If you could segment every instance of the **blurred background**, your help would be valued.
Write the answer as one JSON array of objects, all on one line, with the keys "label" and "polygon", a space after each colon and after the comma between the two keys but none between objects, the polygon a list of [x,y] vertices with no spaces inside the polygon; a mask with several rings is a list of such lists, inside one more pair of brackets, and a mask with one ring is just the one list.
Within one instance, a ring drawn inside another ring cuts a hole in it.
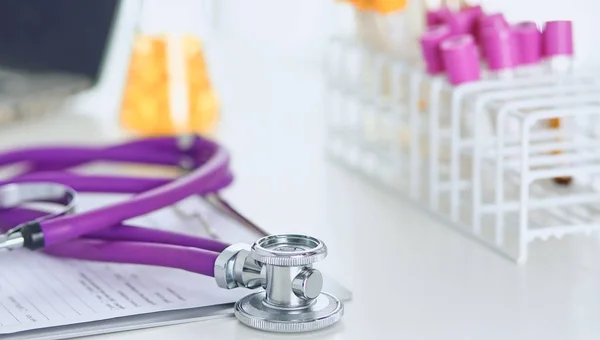
[{"label": "blurred background", "polygon": [[[318,72],[328,40],[333,35],[351,34],[356,30],[355,9],[351,4],[341,1],[301,0],[175,0],[167,2],[156,0],[101,1],[86,8],[72,0],[59,0],[47,5],[43,0],[11,1],[2,2],[4,32],[0,37],[6,47],[16,41],[32,43],[47,40],[42,46],[66,53],[70,51],[73,60],[86,60],[97,67],[88,66],[87,75],[94,73],[98,80],[93,88],[77,97],[75,111],[97,115],[113,123],[118,117],[136,36],[187,32],[194,36],[201,48],[209,78],[217,89],[216,95],[226,95],[227,87],[240,79],[241,75],[235,76],[225,65],[245,63],[271,63]],[[540,23],[555,19],[573,20],[575,24],[576,67],[595,68],[600,56],[600,49],[594,43],[596,13],[600,6],[597,1],[589,0],[557,1],[551,3],[541,0],[482,0],[470,2],[481,4],[486,12],[501,11],[509,22],[532,20]],[[409,27],[411,36],[416,39],[423,29],[425,9],[438,7],[441,1],[429,0],[408,1],[406,9],[382,15],[403,18],[390,20],[390,27]],[[17,52],[6,49],[1,58],[8,69],[16,67],[35,70],[43,60],[29,57],[27,64],[15,63],[23,57]],[[46,70],[63,67],[60,60],[71,60],[55,53],[54,64],[47,63]],[[57,32],[45,39],[42,35],[31,41],[32,32],[46,32]],[[91,8],[102,14],[92,21]],[[9,36],[9,32],[20,32],[19,40]],[[81,36],[70,35],[66,31],[82,32]],[[25,49],[23,53],[32,56],[33,48]],[[77,88],[92,86],[88,84],[72,85]],[[62,21],[60,25],[52,21],[51,16]],[[20,12],[21,16],[8,15],[16,10]],[[87,23],[77,22],[76,18],[85,18]],[[84,30],[73,30],[72,27],[84,27]],[[75,66],[67,71],[79,71]],[[28,38],[21,32],[30,32]],[[69,49],[68,44],[79,47]],[[294,82],[288,78],[288,85]],[[93,48],[90,41],[97,45]]]}]

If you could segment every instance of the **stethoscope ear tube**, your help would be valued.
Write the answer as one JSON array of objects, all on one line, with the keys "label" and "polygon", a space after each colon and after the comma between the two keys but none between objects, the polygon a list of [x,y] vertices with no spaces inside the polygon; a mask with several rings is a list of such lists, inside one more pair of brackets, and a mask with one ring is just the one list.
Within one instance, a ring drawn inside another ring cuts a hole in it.
[{"label": "stethoscope ear tube", "polygon": [[44,236],[40,223],[41,221],[66,215],[75,211],[77,194],[74,189],[60,184],[48,182],[40,182],[38,183],[13,183],[0,186],[0,208],[5,209],[14,208],[26,203],[39,202],[54,203],[58,204],[62,207],[56,212],[45,214],[31,221],[21,224],[16,227],[9,230],[0,238],[0,249],[5,249],[9,250],[23,247],[32,250],[40,249],[44,247]]},{"label": "stethoscope ear tube", "polygon": [[134,196],[126,201],[92,211],[42,222],[41,225],[44,235],[46,246],[61,243],[121,222],[162,208],[176,203],[192,195],[205,194],[219,187],[225,187],[231,182],[232,177],[228,167],[229,163],[229,154],[223,149],[215,145],[215,150],[209,160],[205,162],[203,166],[192,171],[185,176],[176,179],[158,188],[154,188]]}]

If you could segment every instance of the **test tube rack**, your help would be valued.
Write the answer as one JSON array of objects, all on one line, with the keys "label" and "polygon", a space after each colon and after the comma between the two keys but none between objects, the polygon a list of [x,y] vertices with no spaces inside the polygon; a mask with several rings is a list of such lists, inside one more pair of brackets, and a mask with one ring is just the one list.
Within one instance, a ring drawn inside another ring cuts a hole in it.
[{"label": "test tube rack", "polygon": [[[444,220],[448,226],[467,234],[496,252],[520,263],[527,262],[530,245],[534,241],[579,234],[590,235],[600,230],[600,151],[600,81],[588,76],[561,76],[542,74],[508,78],[496,77],[452,87],[442,78],[428,75],[414,66],[385,52],[379,52],[351,38],[335,37],[329,45],[324,63],[326,82],[325,109],[327,121],[327,152],[331,159],[356,172],[393,190]],[[567,186],[555,183],[556,178],[573,179]],[[560,127],[550,128],[551,121],[560,121]]]}]

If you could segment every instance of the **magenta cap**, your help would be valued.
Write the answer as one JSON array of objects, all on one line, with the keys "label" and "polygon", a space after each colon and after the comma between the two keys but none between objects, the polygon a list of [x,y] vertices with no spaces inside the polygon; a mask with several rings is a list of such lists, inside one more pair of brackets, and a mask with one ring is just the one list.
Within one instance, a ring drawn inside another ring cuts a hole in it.
[{"label": "magenta cap", "polygon": [[475,36],[477,41],[480,42],[485,30],[490,27],[497,29],[503,29],[509,26],[503,14],[501,13],[494,13],[492,14],[484,14],[478,17],[476,25],[476,32]]},{"label": "magenta cap", "polygon": [[474,6],[470,6],[462,8],[461,11],[462,13],[466,13],[472,17],[475,22],[479,21],[480,16],[484,15],[483,9],[482,9],[480,5],[472,5]]},{"label": "magenta cap", "polygon": [[542,35],[535,22],[522,22],[516,24],[511,27],[511,30],[517,51],[518,61],[519,64],[534,64],[539,62],[542,58]]},{"label": "magenta cap", "polygon": [[457,13],[453,13],[448,17],[446,21],[451,30],[453,34],[473,34],[477,21],[479,17],[478,13],[475,9],[469,10],[467,9]]},{"label": "magenta cap", "polygon": [[448,79],[451,84],[456,85],[478,80],[480,79],[480,71],[478,51],[472,36],[464,34],[450,37],[446,39],[441,43],[440,48]]},{"label": "magenta cap", "polygon": [[437,26],[443,24],[445,24],[448,17],[452,14],[450,9],[446,7],[442,7],[442,8],[435,10],[431,10],[427,11],[426,16],[426,23],[428,28],[430,27]]},{"label": "magenta cap", "polygon": [[487,27],[483,32],[482,41],[483,49],[489,69],[494,71],[512,68],[519,64],[516,41],[510,29],[498,29],[491,27]]},{"label": "magenta cap", "polygon": [[444,25],[440,25],[431,28],[422,35],[420,39],[421,46],[424,60],[426,64],[426,69],[429,74],[437,74],[444,71],[444,65],[439,48],[440,43],[451,35],[450,29]]},{"label": "magenta cap", "polygon": [[482,30],[483,28],[489,27],[504,28],[508,27],[508,23],[502,13],[493,13],[491,14],[485,14],[479,17],[479,24]]},{"label": "magenta cap", "polygon": [[545,23],[542,35],[543,56],[549,57],[563,55],[571,56],[574,54],[572,28],[572,21],[551,21]]}]

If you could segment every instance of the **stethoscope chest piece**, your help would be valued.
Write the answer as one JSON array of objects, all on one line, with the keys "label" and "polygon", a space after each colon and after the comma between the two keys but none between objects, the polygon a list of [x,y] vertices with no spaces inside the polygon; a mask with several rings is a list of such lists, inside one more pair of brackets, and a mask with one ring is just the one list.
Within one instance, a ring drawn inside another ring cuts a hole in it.
[{"label": "stethoscope chest piece", "polygon": [[304,332],[316,330],[328,327],[340,320],[343,314],[343,304],[335,297],[327,293],[322,292],[309,306],[301,308],[286,309],[274,307],[266,303],[267,299],[266,292],[263,291],[249,295],[238,301],[235,305],[235,315],[242,323],[253,328],[266,331],[279,332]]},{"label": "stethoscope chest piece", "polygon": [[[327,248],[323,242],[315,238],[302,235],[274,235],[260,238],[249,251],[240,251],[239,256],[244,257],[243,261],[232,261],[244,264],[246,275],[231,275],[235,277],[246,277],[245,283],[241,282],[240,286],[255,287],[259,284],[266,290],[243,297],[234,306],[235,316],[245,325],[261,330],[277,332],[303,332],[316,330],[330,326],[340,320],[343,315],[343,306],[342,302],[330,294],[322,292],[323,284],[323,278],[320,272],[312,267],[313,263],[317,262],[325,258],[327,254]],[[254,282],[250,286],[247,282]],[[240,272],[234,269],[233,272]]]}]

